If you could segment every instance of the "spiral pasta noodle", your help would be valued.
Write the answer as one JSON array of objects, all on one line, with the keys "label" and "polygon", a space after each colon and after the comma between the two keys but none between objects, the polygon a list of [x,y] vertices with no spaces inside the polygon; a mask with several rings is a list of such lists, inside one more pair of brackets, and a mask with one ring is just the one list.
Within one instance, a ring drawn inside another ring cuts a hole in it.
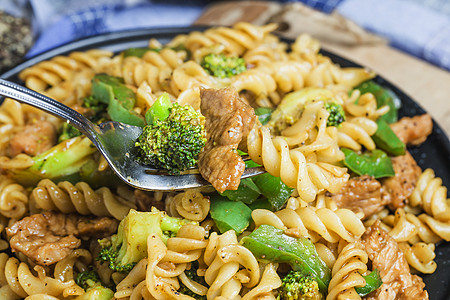
[{"label": "spiral pasta noodle", "polygon": [[350,148],[350,149],[358,151],[362,149],[362,146],[369,150],[375,150],[375,144],[371,137],[377,130],[378,126],[375,122],[367,118],[363,117],[357,117],[344,122],[338,127],[338,143],[340,147]]},{"label": "spiral pasta noodle", "polygon": [[193,32],[184,37],[183,42],[187,49],[193,53],[194,58],[198,57],[198,52],[205,48],[209,48],[216,45],[223,49],[222,51],[227,54],[234,56],[241,56],[246,50],[254,48],[263,42],[267,35],[276,28],[276,24],[270,24],[263,26],[257,26],[247,23],[240,22],[236,24],[231,28],[221,27],[212,28],[207,30],[203,33],[197,32]]},{"label": "spiral pasta noodle", "polygon": [[8,146],[11,139],[15,134],[21,130],[26,123],[26,114],[23,108],[22,104],[7,97],[2,103],[0,107],[0,155],[5,155],[7,151]]},{"label": "spiral pasta noodle", "polygon": [[399,243],[399,249],[403,252],[408,263],[411,267],[419,272],[426,274],[431,274],[436,270],[437,266],[436,262],[434,260],[435,256],[435,245],[431,243],[429,244],[420,242],[411,246],[407,243]]},{"label": "spiral pasta noodle", "polygon": [[[185,57],[184,52],[177,52],[169,48],[163,48],[160,52],[152,51],[147,51],[142,58],[131,56],[126,57],[121,61],[116,62],[119,66],[120,72],[114,75],[123,77],[126,84],[135,86],[137,89],[147,86],[151,89],[147,91],[155,93],[155,92],[166,91],[171,92],[169,85],[173,70],[182,64]],[[138,93],[138,97],[144,93]]]},{"label": "spiral pasta noodle", "polygon": [[450,212],[449,199],[447,199],[447,188],[442,185],[442,179],[435,177],[435,173],[432,169],[428,168],[420,175],[415,188],[409,198],[409,204],[414,207],[420,205],[426,213],[443,222],[450,221]]},{"label": "spiral pasta noodle", "polygon": [[14,218],[18,219],[26,214],[28,210],[28,194],[24,187],[13,180],[8,178],[4,175],[0,175],[0,214],[6,217],[10,218]]},{"label": "spiral pasta noodle", "polygon": [[354,242],[364,233],[365,228],[360,219],[356,214],[349,210],[345,209],[338,209],[334,211],[326,208],[320,208],[315,210],[309,207],[301,207],[296,210],[288,209],[283,209],[274,213],[264,209],[257,209],[252,212],[252,217],[256,226],[264,224],[270,225],[282,229],[295,229],[299,235],[311,238],[313,241],[317,241],[320,237],[329,242],[335,243],[342,239],[348,242]]},{"label": "spiral pasta noodle", "polygon": [[[450,240],[450,225],[448,222],[444,222],[434,219],[433,217],[426,214],[421,214],[417,216],[411,213],[407,212],[404,209],[400,208],[396,210],[395,215],[389,215],[386,214],[380,218],[384,224],[384,228],[393,238],[399,242],[407,241],[412,244],[422,241],[428,244],[431,243],[435,244],[436,243],[443,239],[447,241]],[[370,224],[370,222],[366,224]]]},{"label": "spiral pasta noodle", "polygon": [[98,73],[102,71],[103,64],[105,64],[113,54],[112,52],[98,49],[95,49],[84,52],[73,52],[68,55],[70,56],[58,56],[48,61],[44,61],[22,71],[19,75],[20,79],[24,81],[27,87],[39,92],[45,92],[49,86],[56,86],[65,81],[69,81],[73,77],[75,72],[79,72],[81,70],[91,70],[96,73]]},{"label": "spiral pasta noodle", "polygon": [[12,296],[11,298],[24,298],[29,295],[40,294],[63,298],[73,296],[74,287],[77,286],[73,280],[64,281],[60,279],[48,276],[42,266],[35,266],[34,270],[38,275],[34,275],[27,264],[18,260],[14,257],[10,257],[5,253],[0,253],[0,281],[1,285],[0,289],[0,293]]},{"label": "spiral pasta noodle", "polygon": [[354,288],[357,287],[363,287],[366,283],[365,279],[360,275],[367,271],[368,256],[359,242],[353,242],[344,247],[339,254],[335,263],[332,269],[332,277],[328,289],[328,294],[326,298],[327,300],[338,299],[362,299],[356,292]]},{"label": "spiral pasta noodle", "polygon": [[199,222],[204,220],[207,216],[209,212],[210,206],[210,202],[209,197],[204,196],[197,190],[188,190],[188,191],[180,193],[170,198],[166,199],[166,207],[168,207],[167,211],[173,216],[182,217],[186,219],[197,221]]},{"label": "spiral pasta noodle", "polygon": [[[219,296],[232,299],[239,295],[242,285],[251,288],[257,284],[260,278],[260,271],[257,260],[248,249],[238,244],[234,231],[228,231],[219,236],[214,231],[209,238],[207,247],[205,248],[204,260],[208,267],[205,273],[205,280],[209,287],[207,294],[207,299],[214,299]],[[240,269],[241,265],[245,269]]]},{"label": "spiral pasta noodle", "polygon": [[263,274],[261,275],[261,279],[258,285],[252,289],[242,297],[243,300],[258,299],[275,299],[275,294],[272,292],[281,286],[281,280],[276,271],[276,267],[273,263],[268,263],[264,268]]},{"label": "spiral pasta noodle", "polygon": [[67,181],[56,184],[52,181],[48,179],[44,179],[39,182],[36,188],[33,189],[31,196],[37,207],[46,210],[57,210],[66,213],[78,213],[84,215],[92,214],[96,216],[111,216],[121,221],[128,213],[131,208],[136,208],[134,204],[113,194],[108,188],[104,187],[94,191],[87,183],[79,182],[74,185]]},{"label": "spiral pasta noodle", "polygon": [[348,180],[349,176],[347,169],[323,162],[308,162],[305,156],[300,150],[296,149],[290,150],[286,140],[280,137],[271,138],[269,130],[263,126],[259,128],[255,128],[250,132],[247,140],[248,152],[253,161],[263,165],[268,173],[281,179],[287,185],[297,189],[300,197],[307,202],[313,201],[319,192],[325,190],[332,192],[336,192],[340,190]]}]

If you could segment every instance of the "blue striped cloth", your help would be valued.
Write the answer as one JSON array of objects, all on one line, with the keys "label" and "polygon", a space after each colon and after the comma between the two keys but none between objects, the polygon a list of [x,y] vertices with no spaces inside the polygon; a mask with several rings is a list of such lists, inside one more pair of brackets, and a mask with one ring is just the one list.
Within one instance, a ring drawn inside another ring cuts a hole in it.
[{"label": "blue striped cloth", "polygon": [[[47,50],[65,43],[91,35],[128,29],[156,27],[187,26],[200,16],[205,6],[211,2],[206,0],[189,0],[185,1],[165,0],[81,0],[75,1],[53,0],[29,0],[36,18],[34,23],[40,31],[39,37],[26,57],[31,57]],[[387,38],[393,46],[445,69],[450,70],[450,1],[446,0],[301,0],[304,4],[326,13],[336,11],[366,29]],[[44,3],[50,3],[53,7],[45,7]],[[286,3],[292,1],[280,0]],[[68,2],[71,7],[66,7]]]}]

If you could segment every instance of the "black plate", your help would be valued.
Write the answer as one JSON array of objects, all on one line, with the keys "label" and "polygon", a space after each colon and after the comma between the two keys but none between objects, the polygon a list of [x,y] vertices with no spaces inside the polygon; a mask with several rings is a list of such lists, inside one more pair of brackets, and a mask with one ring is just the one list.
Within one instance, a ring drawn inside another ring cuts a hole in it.
[{"label": "black plate", "polygon": [[[203,31],[206,27],[193,27],[177,28],[161,28],[136,30],[105,34],[91,37],[73,42],[54,49],[32,58],[26,61],[0,76],[0,78],[20,82],[18,78],[19,72],[41,61],[49,59],[57,55],[66,55],[73,51],[83,51],[94,48],[106,49],[111,51],[118,52],[131,47],[146,47],[150,38],[155,38],[164,43],[170,41],[176,34],[185,34],[194,30]],[[442,177],[444,186],[450,187],[450,142],[445,133],[435,121],[433,131],[425,143],[418,147],[410,148],[409,150],[423,170],[429,167],[435,170],[436,176]],[[436,250],[436,262],[438,266],[436,272],[430,275],[423,275],[430,298],[434,300],[446,300],[450,298],[450,269],[446,269],[450,263],[450,243],[441,243]],[[399,116],[412,116],[425,113],[424,109],[398,88],[380,76],[376,76],[375,81],[385,87],[390,89],[400,98],[402,105],[399,111]],[[344,67],[359,67],[361,66],[341,57],[326,51],[321,51],[335,62]],[[290,39],[285,42],[292,42]]]}]

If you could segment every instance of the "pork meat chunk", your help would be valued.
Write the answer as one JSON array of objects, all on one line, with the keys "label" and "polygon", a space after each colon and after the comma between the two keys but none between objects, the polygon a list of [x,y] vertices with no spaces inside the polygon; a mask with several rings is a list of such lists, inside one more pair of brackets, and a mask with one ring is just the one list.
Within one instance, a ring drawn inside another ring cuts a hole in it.
[{"label": "pork meat chunk", "polygon": [[230,87],[222,89],[205,89],[201,90],[201,111],[206,120],[205,127],[207,134],[207,142],[204,149],[200,154],[198,164],[200,172],[205,179],[212,184],[215,189],[220,192],[227,190],[236,190],[239,185],[241,176],[245,169],[245,163],[237,152],[238,146],[242,139],[246,137],[251,129],[254,125],[256,117],[253,108],[244,101],[240,97],[236,90]]},{"label": "pork meat chunk", "polygon": [[427,114],[411,117],[403,117],[397,122],[390,125],[392,129],[395,133],[400,139],[403,143],[413,145],[417,145],[423,143],[432,131],[433,125],[431,117]]},{"label": "pork meat chunk", "polygon": [[356,213],[363,212],[366,219],[367,218],[383,209],[388,203],[387,197],[382,197],[381,188],[381,183],[373,177],[366,175],[361,176],[350,179],[342,189],[337,193],[330,195],[339,208],[346,208],[351,210]]},{"label": "pork meat chunk", "polygon": [[56,142],[57,137],[57,133],[55,128],[51,122],[45,121],[36,121],[36,122],[26,125],[24,129],[20,132],[15,135],[11,140],[9,146],[9,153],[11,156],[15,156],[21,153],[27,154],[31,156],[35,156],[44,152],[51,148]]},{"label": "pork meat chunk", "polygon": [[362,241],[369,258],[372,262],[372,269],[379,269],[383,284],[375,291],[368,295],[366,299],[378,299],[382,300],[389,299],[429,299],[428,294],[424,289],[425,284],[419,276],[411,274],[409,266],[403,253],[394,239],[388,235],[388,233],[380,227],[380,222],[378,219],[373,225],[369,227],[362,237]]},{"label": "pork meat chunk", "polygon": [[118,221],[114,219],[105,217],[100,218],[75,215],[70,215],[52,212],[44,212],[46,213],[32,215],[21,220],[15,223],[10,227],[5,230],[10,238],[10,243],[11,249],[15,252],[21,252],[31,259],[36,263],[40,265],[51,265],[63,259],[70,254],[72,250],[78,248],[81,243],[80,238],[102,238],[111,235],[116,232],[118,225]]},{"label": "pork meat chunk", "polygon": [[410,153],[407,151],[405,155],[392,157],[392,162],[395,173],[395,176],[383,180],[382,185],[384,190],[383,195],[385,201],[389,203],[390,208],[394,210],[397,208],[403,207],[407,204],[407,199],[412,193],[416,185],[418,179],[422,171]]}]

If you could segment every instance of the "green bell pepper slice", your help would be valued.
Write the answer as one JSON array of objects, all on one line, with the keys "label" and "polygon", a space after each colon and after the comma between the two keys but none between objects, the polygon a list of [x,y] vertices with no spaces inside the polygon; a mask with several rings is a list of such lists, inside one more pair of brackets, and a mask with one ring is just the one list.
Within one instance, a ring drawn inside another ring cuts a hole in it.
[{"label": "green bell pepper slice", "polygon": [[274,110],[273,108],[265,107],[259,107],[254,110],[256,115],[258,118],[261,124],[264,125],[268,123]]},{"label": "green bell pepper slice", "polygon": [[241,179],[240,185],[239,186],[237,190],[227,190],[220,194],[226,197],[231,200],[236,201],[240,201],[246,204],[250,204],[254,202],[261,194],[261,192],[257,185],[255,184],[251,178],[247,178],[245,179]]},{"label": "green bell pepper slice", "polygon": [[372,138],[375,143],[377,147],[385,151],[389,154],[396,156],[400,155],[404,155],[406,151],[406,146],[398,137],[391,128],[387,122],[384,119],[380,118],[377,121],[378,128]]},{"label": "green bell pepper slice", "polygon": [[383,283],[378,269],[374,269],[372,272],[365,276],[363,276],[366,281],[366,285],[363,287],[356,287],[355,290],[358,294],[361,297],[365,296],[379,288],[382,284]]},{"label": "green bell pepper slice", "polygon": [[163,120],[167,118],[170,114],[170,109],[172,108],[172,104],[169,97],[168,93],[163,93],[153,104],[147,111],[145,115],[145,118],[147,122],[148,125],[153,124],[158,120],[162,121]]},{"label": "green bell pepper slice", "polygon": [[144,54],[148,52],[149,51],[159,52],[162,50],[160,49],[154,48],[150,48],[146,47],[148,48],[129,48],[123,51],[123,56],[126,57],[133,56],[138,57],[140,58],[144,56]]},{"label": "green bell pepper slice", "polygon": [[311,274],[317,281],[321,292],[326,293],[328,285],[331,279],[331,271],[321,259],[318,254],[313,243],[309,239],[301,237],[297,238],[286,235],[282,230],[269,225],[261,225],[249,235],[241,239],[241,244],[252,252],[258,260],[267,263],[271,262],[276,263],[287,263],[291,266],[293,270],[302,272],[306,275]]},{"label": "green bell pepper slice", "polygon": [[133,109],[136,101],[136,97],[133,91],[127,87],[125,85],[122,78],[111,76],[104,74],[98,74],[94,76],[92,83],[92,96],[101,102],[108,104],[107,111],[110,117],[114,121],[121,122],[126,124],[143,127],[145,123],[144,119],[138,114]]},{"label": "green bell pepper slice", "polygon": [[395,174],[390,157],[384,152],[382,150],[376,149],[371,152],[359,154],[347,148],[343,148],[342,151],[344,152],[345,158],[343,162],[348,168],[354,172],[359,175],[368,175],[377,178],[394,176]]},{"label": "green bell pepper slice", "polygon": [[380,117],[380,118],[385,120],[388,123],[395,123],[398,119],[398,114],[396,104],[394,100],[397,96],[392,92],[384,88],[373,81],[370,80],[362,83],[358,86],[354,88],[358,90],[363,94],[368,92],[373,94],[375,96],[377,103],[377,109],[385,105],[389,105],[389,111],[385,114]]},{"label": "green bell pepper slice", "polygon": [[230,200],[228,198],[220,196],[219,194],[212,194],[210,199],[211,201],[210,210],[210,214],[220,232],[223,233],[231,229],[235,231],[238,234],[242,233],[250,224],[252,210],[247,206],[244,203]]}]

